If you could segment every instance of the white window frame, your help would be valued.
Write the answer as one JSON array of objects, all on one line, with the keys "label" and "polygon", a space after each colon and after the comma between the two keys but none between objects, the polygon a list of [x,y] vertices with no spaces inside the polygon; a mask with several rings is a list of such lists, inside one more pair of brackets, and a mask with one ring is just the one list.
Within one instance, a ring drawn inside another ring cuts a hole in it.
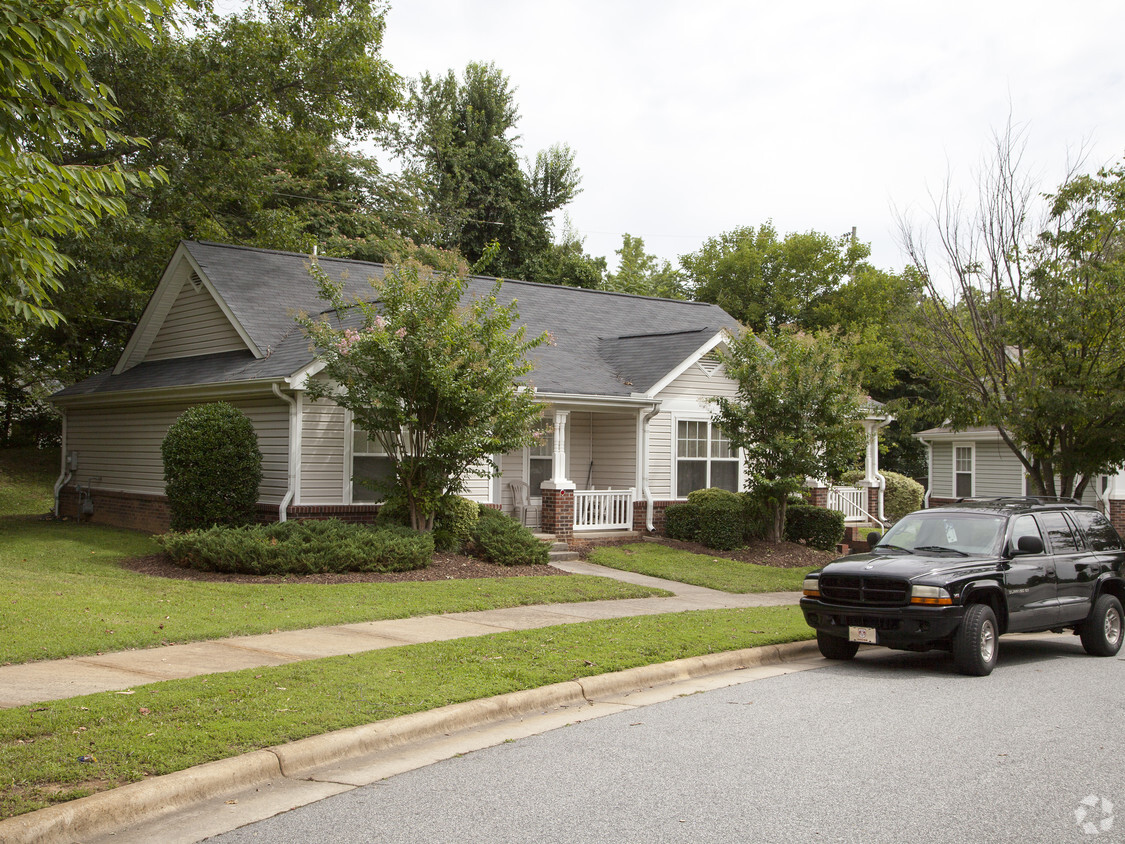
[{"label": "white window frame", "polygon": [[[710,485],[711,479],[711,460],[728,460],[724,458],[714,458],[710,457],[711,432],[712,428],[717,427],[710,416],[700,415],[680,415],[672,417],[670,452],[671,462],[671,484],[669,500],[686,501],[686,496],[678,496],[679,482],[679,464],[680,458],[678,454],[679,430],[679,422],[703,422],[707,424],[706,482]],[[737,492],[745,491],[744,472],[744,452],[740,447],[737,451]]]},{"label": "white window frame", "polygon": [[[970,498],[975,497],[977,492],[976,473],[976,456],[975,441],[963,442],[952,442],[951,463],[952,471],[951,498],[956,499],[965,497]],[[958,487],[957,483],[958,475],[965,474],[964,470],[958,470],[958,449],[969,449],[969,465],[970,491],[968,496],[962,496],[958,494]]]},{"label": "white window frame", "polygon": [[547,435],[546,444],[549,450],[547,455],[538,454],[532,455],[532,446],[524,446],[523,451],[523,480],[528,483],[530,499],[537,505],[541,504],[542,491],[532,486],[530,468],[532,457],[550,462],[550,470],[547,476],[547,481],[553,476],[554,448],[554,439],[555,433],[550,419],[544,416],[538,426],[542,427]]},{"label": "white window frame", "polygon": [[[342,501],[345,505],[360,504],[364,505],[381,503],[376,501],[354,501],[354,460],[356,456],[388,457],[385,452],[355,452],[354,448],[356,427],[352,413],[349,410],[346,414],[345,437],[345,451]],[[368,434],[368,441],[377,443]]]}]

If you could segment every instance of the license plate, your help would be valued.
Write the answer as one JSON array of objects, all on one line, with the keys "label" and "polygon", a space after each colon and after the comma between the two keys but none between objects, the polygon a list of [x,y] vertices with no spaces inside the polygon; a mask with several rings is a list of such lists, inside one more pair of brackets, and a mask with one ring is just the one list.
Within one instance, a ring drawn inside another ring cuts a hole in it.
[{"label": "license plate", "polygon": [[876,642],[876,629],[868,627],[857,627],[853,626],[849,628],[849,634],[848,639],[853,642],[875,644]]}]

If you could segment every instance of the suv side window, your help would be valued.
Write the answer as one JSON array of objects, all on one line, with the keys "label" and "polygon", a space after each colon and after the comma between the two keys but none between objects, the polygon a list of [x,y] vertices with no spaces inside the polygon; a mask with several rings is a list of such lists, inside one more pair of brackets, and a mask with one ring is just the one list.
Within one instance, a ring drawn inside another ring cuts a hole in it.
[{"label": "suv side window", "polygon": [[1015,520],[1014,519],[1009,547],[1014,551],[1018,546],[1019,539],[1024,536],[1033,536],[1042,539],[1038,526],[1032,516],[1028,515],[1018,516]]},{"label": "suv side window", "polygon": [[1070,513],[1085,536],[1092,550],[1096,552],[1107,551],[1117,551],[1122,549],[1121,539],[1109,521],[1101,514],[1095,511],[1077,510]]},{"label": "suv side window", "polygon": [[1038,514],[1037,518],[1049,538],[1049,542],[1052,552],[1060,554],[1074,553],[1079,550],[1078,544],[1074,536],[1070,525],[1061,511],[1052,511]]}]

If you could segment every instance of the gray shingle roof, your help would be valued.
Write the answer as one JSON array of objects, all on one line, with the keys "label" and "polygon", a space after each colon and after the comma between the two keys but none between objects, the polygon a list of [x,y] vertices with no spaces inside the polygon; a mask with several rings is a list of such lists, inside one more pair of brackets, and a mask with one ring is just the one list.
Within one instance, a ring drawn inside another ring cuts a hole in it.
[{"label": "gray shingle roof", "polygon": [[[622,397],[647,390],[721,329],[738,332],[738,323],[718,306],[518,281],[504,281],[499,299],[506,304],[515,298],[522,323],[531,337],[549,330],[555,345],[538,347],[532,354],[536,366],[529,379],[540,392],[580,395]],[[295,312],[318,313],[327,310],[308,271],[308,255],[187,241],[184,245],[265,357],[257,359],[248,351],[142,363],[118,375],[104,372],[55,394],[56,398],[163,387],[214,384],[282,378],[295,374],[314,360],[314,354],[293,319]],[[372,297],[368,279],[384,272],[380,264],[320,257],[319,264],[334,280],[346,280],[345,295],[350,299]],[[468,292],[473,296],[489,292],[496,279],[473,277]]]}]

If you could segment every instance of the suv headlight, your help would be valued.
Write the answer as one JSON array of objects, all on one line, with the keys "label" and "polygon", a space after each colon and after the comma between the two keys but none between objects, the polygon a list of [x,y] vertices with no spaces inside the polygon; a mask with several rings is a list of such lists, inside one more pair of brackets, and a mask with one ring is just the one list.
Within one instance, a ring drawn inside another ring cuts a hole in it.
[{"label": "suv headlight", "polygon": [[910,604],[933,606],[950,606],[953,602],[950,593],[942,587],[915,584],[911,586]]},{"label": "suv headlight", "polygon": [[807,597],[820,597],[819,586],[819,581],[818,577],[806,577],[803,582],[803,588],[802,586],[803,595]]}]

